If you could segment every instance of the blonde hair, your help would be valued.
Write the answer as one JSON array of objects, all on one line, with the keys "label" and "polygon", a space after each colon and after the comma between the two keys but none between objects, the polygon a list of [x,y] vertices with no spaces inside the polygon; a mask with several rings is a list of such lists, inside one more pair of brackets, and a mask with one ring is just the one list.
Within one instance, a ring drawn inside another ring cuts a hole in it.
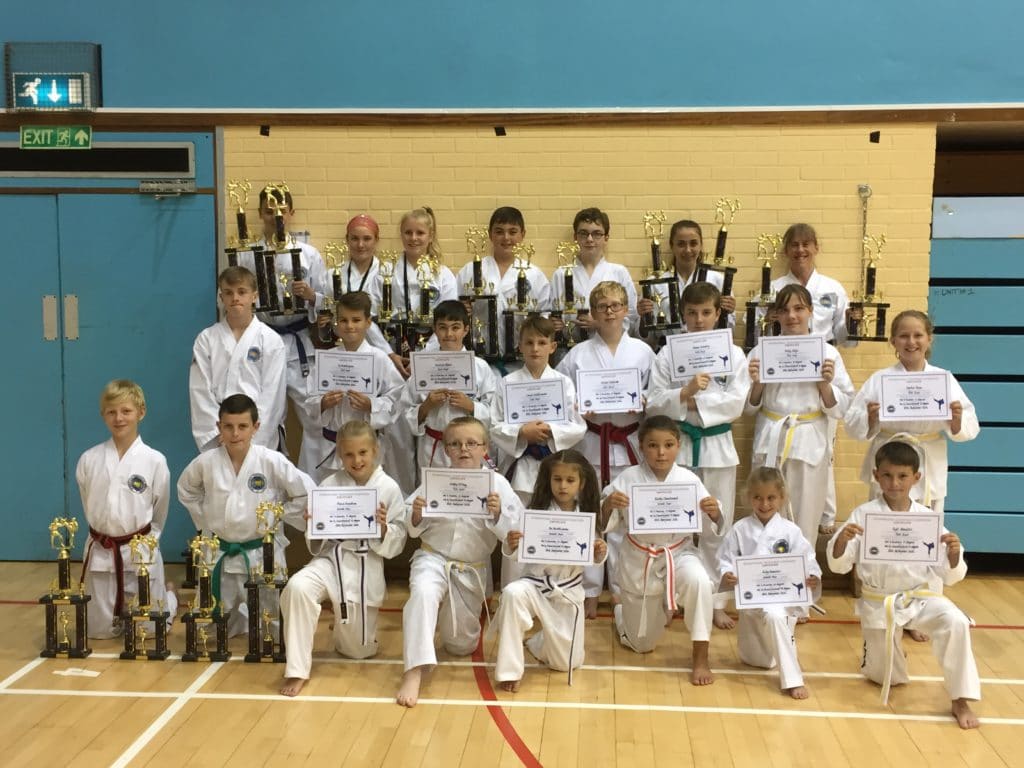
[{"label": "blonde hair", "polygon": [[141,387],[133,381],[124,379],[110,381],[104,388],[101,393],[99,402],[101,415],[108,405],[125,400],[130,401],[141,413],[146,407],[145,396]]},{"label": "blonde hair", "polygon": [[614,281],[602,281],[595,286],[592,290],[589,297],[589,304],[592,312],[596,311],[596,305],[600,299],[605,298],[620,299],[622,304],[628,304],[628,295],[623,285]]},{"label": "blonde hair", "polygon": [[766,485],[770,485],[774,486],[779,490],[782,497],[788,497],[785,479],[783,474],[778,468],[766,466],[761,466],[753,469],[750,473],[746,483],[747,493],[750,494],[755,487]]},{"label": "blonde hair", "polygon": [[427,227],[431,237],[431,240],[427,247],[427,254],[440,264],[443,257],[441,248],[437,234],[436,218],[432,209],[428,206],[423,206],[409,211],[402,216],[400,223],[400,234],[407,221],[411,219],[418,219],[427,223]]},{"label": "blonde hair", "polygon": [[349,439],[356,439],[368,436],[376,447],[378,444],[378,439],[376,431],[368,422],[355,420],[344,423],[338,431],[336,437],[337,445],[340,447],[342,441]]}]

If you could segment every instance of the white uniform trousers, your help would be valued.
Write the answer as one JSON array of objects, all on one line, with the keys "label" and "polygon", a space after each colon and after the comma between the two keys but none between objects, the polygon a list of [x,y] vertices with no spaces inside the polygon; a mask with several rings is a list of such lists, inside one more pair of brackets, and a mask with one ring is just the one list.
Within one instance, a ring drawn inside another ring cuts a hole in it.
[{"label": "white uniform trousers", "polygon": [[738,653],[742,662],[751,666],[768,669],[779,667],[780,687],[785,690],[803,685],[803,679],[797,656],[795,633],[798,612],[791,612],[783,607],[770,606],[763,609],[740,610],[737,633]]},{"label": "white uniform trousers", "polygon": [[[419,471],[416,449],[416,440],[404,418],[399,417],[380,432],[381,454],[381,465],[388,476],[395,480],[403,494],[408,497],[420,484]],[[438,450],[443,450],[443,446],[438,446]]]},{"label": "white uniform trousers", "polygon": [[584,658],[584,613],[582,607],[582,594],[579,586],[544,596],[540,583],[527,579],[520,579],[511,583],[503,590],[494,620],[499,639],[496,664],[495,678],[498,682],[521,680],[524,672],[524,657],[523,646],[525,633],[533,626],[535,616],[541,622],[541,629],[527,641],[528,648],[535,657],[551,669],[564,671],[581,666]]},{"label": "white uniform trousers", "polygon": [[347,605],[347,623],[341,620],[338,607],[340,592],[335,565],[326,557],[316,557],[291,578],[281,594],[286,652],[285,677],[309,679],[311,666],[315,632],[321,611],[321,603],[329,598],[335,606],[333,637],[335,650],[347,658],[362,659],[373,657],[379,651],[376,636],[378,608],[367,606],[365,631],[366,643],[362,642],[364,629],[361,606],[355,602]]},{"label": "white uniform trousers", "polygon": [[[836,494],[834,470],[835,449],[838,421],[826,416],[828,428],[828,434],[827,438],[830,452],[828,467],[825,504],[820,525],[831,526],[835,524],[836,516]],[[813,543],[815,539],[808,539]]]},{"label": "white uniform trousers", "polygon": [[[893,666],[891,685],[903,684],[908,681],[905,656],[901,647],[903,629],[915,629],[929,636],[933,654],[943,668],[944,683],[951,700],[961,698],[980,700],[980,682],[971,644],[969,619],[956,605],[946,598],[922,598],[925,604],[916,618],[894,632]],[[886,657],[885,628],[863,628],[864,642],[864,654],[862,670],[866,677],[876,683],[884,684]]]},{"label": "white uniform trousers", "polygon": [[[782,471],[787,488],[792,519],[800,528],[803,535],[812,546],[817,542],[826,502],[830,464],[824,462],[816,465],[790,458],[783,464]],[[752,463],[752,469],[765,465],[765,454],[755,454]]]},{"label": "white uniform trousers", "polygon": [[[117,637],[123,633],[120,616],[116,622],[113,614],[116,595],[116,572],[87,571],[85,578],[85,591],[93,597],[88,606],[87,634],[89,638],[100,639]],[[158,568],[156,563],[150,567],[150,585],[151,603],[156,610],[158,603],[162,603],[165,611],[170,614],[166,622],[170,627],[178,608],[176,593],[166,591],[162,561]],[[125,609],[138,592],[136,572],[125,570],[124,575],[124,603]],[[149,626],[146,630],[153,636],[152,622],[148,622]]]},{"label": "white uniform trousers", "polygon": [[736,466],[732,467],[709,467],[693,469],[711,496],[718,500],[722,516],[719,525],[720,534],[716,535],[706,524],[699,537],[698,550],[712,582],[714,591],[714,609],[725,609],[731,598],[731,591],[718,592],[717,565],[718,549],[723,539],[732,525],[734,518],[736,487]]},{"label": "white uniform trousers", "polygon": [[[622,545],[624,534],[618,531],[608,533],[604,536],[607,547],[607,556],[605,561],[598,565],[585,566],[583,572],[585,597],[600,597],[604,587],[605,574],[607,571],[609,591],[614,595],[618,595],[620,591],[615,581],[614,575],[617,567],[619,549]],[[609,466],[610,482],[615,480],[629,465]],[[599,471],[599,466],[595,468]]]},{"label": "white uniform trousers", "polygon": [[414,554],[410,568],[410,595],[403,609],[403,653],[405,670],[425,665],[435,665],[437,660],[434,644],[435,629],[440,629],[442,645],[449,654],[460,656],[470,655],[479,643],[480,629],[479,615],[484,601],[484,580],[487,575],[485,567],[447,561],[441,554],[428,552],[421,548]]},{"label": "white uniform trousers", "polygon": [[[621,603],[615,607],[615,622],[620,641],[625,646],[639,653],[646,653],[655,649],[658,640],[665,629],[666,620],[665,595],[661,592],[644,596],[624,591],[620,593]],[[699,557],[688,554],[679,558],[675,569],[676,601],[684,611],[684,621],[693,642],[709,641],[713,615],[713,598],[711,581]]]}]

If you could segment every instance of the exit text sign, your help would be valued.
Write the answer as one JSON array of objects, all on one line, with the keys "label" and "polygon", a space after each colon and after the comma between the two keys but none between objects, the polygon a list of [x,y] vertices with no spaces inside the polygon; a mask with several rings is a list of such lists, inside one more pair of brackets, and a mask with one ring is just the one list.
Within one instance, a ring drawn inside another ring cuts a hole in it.
[{"label": "exit text sign", "polygon": [[91,149],[92,133],[92,126],[82,125],[70,126],[20,126],[20,149]]}]

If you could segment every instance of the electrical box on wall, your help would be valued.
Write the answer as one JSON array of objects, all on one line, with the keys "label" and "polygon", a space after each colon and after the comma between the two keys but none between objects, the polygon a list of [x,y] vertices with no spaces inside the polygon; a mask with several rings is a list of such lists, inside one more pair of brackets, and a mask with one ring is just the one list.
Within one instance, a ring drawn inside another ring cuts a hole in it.
[{"label": "electrical box on wall", "polygon": [[102,106],[101,67],[100,48],[99,44],[76,42],[11,42],[4,45],[4,68],[6,84],[6,106],[17,111],[90,111]]}]

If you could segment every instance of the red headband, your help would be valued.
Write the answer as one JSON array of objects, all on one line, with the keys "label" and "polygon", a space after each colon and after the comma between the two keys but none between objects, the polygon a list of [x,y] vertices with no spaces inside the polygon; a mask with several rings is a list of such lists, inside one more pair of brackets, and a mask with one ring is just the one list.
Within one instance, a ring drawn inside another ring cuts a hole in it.
[{"label": "red headband", "polygon": [[346,234],[350,234],[353,228],[360,226],[365,227],[371,231],[375,238],[379,238],[379,227],[373,218],[366,214],[360,214],[353,217],[347,224]]}]

